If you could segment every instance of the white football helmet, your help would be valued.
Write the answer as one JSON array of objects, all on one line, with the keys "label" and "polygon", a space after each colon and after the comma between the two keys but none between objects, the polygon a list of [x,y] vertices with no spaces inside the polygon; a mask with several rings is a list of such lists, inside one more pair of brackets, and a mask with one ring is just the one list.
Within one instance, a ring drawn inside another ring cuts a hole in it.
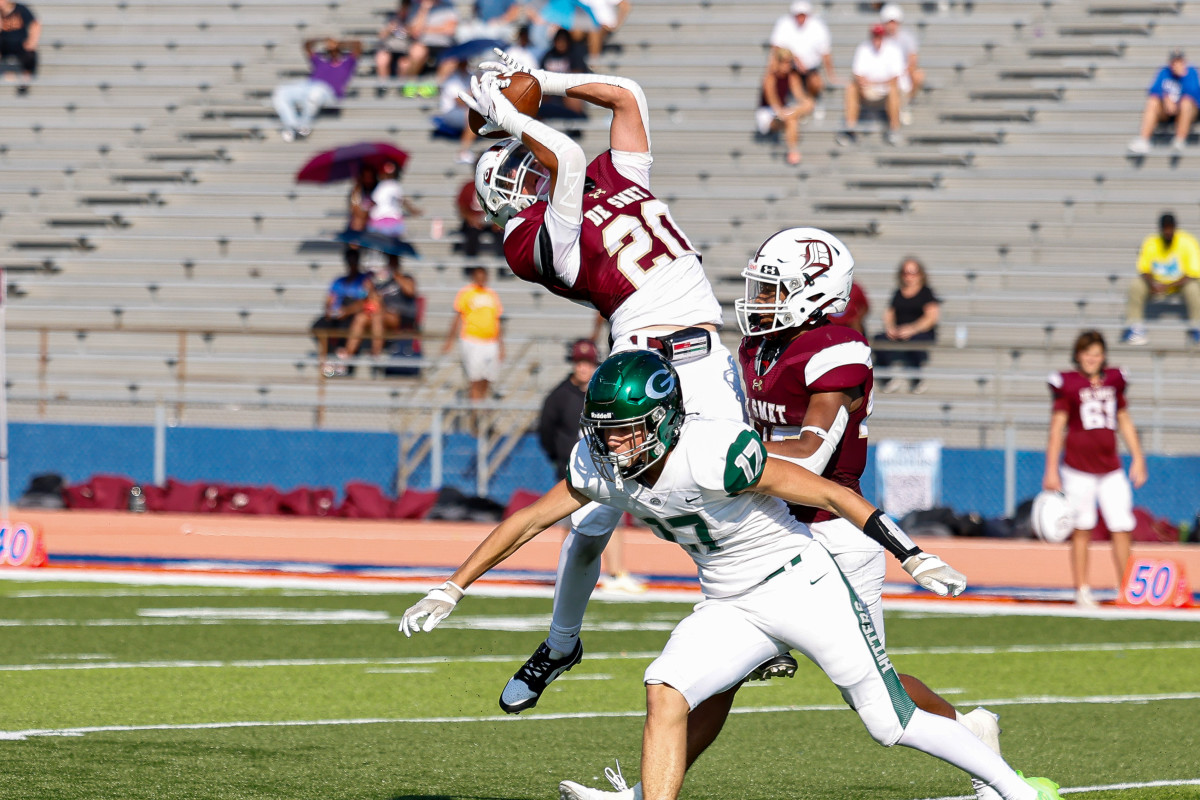
[{"label": "white football helmet", "polygon": [[475,189],[486,218],[490,221],[503,227],[511,217],[519,213],[540,199],[548,197],[550,173],[519,139],[509,139],[490,148],[481,155],[476,165],[475,180]]},{"label": "white football helmet", "polygon": [[803,325],[822,315],[835,314],[845,310],[850,296],[854,262],[849,250],[841,241],[826,231],[809,227],[797,227],[783,230],[769,237],[760,247],[741,274],[746,279],[745,298],[735,302],[735,313],[743,335],[756,336]]},{"label": "white football helmet", "polygon": [[1064,494],[1060,492],[1042,491],[1035,498],[1032,505],[1030,521],[1035,534],[1044,541],[1054,543],[1061,543],[1070,537],[1074,528],[1073,514]]}]

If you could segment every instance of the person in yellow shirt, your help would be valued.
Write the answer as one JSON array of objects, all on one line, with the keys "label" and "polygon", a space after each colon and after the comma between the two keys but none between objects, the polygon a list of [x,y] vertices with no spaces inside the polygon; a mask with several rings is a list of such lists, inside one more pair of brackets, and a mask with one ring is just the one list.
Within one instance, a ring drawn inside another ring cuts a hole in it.
[{"label": "person in yellow shirt", "polygon": [[1152,297],[1163,296],[1178,292],[1182,294],[1187,307],[1189,323],[1188,340],[1193,344],[1200,344],[1200,245],[1194,236],[1176,228],[1176,220],[1173,214],[1165,213],[1160,218],[1159,233],[1147,237],[1142,244],[1137,266],[1139,274],[1131,282],[1129,287],[1125,329],[1122,342],[1133,345],[1144,345],[1148,343],[1144,322],[1146,302]]},{"label": "person in yellow shirt", "polygon": [[454,303],[455,315],[443,346],[443,354],[448,353],[456,340],[460,342],[462,364],[468,383],[468,395],[471,402],[477,402],[488,398],[490,385],[498,378],[500,365],[504,358],[504,348],[501,332],[502,304],[496,292],[487,286],[488,273],[485,267],[474,267],[471,271],[471,281],[457,293]]}]

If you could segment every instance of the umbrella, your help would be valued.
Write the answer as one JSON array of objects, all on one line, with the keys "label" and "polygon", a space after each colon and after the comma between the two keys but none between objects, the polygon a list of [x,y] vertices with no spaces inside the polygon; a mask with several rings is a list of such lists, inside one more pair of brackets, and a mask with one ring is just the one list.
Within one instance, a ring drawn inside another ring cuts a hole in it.
[{"label": "umbrella", "polygon": [[439,54],[437,60],[438,64],[448,59],[469,60],[481,54],[493,55],[493,49],[498,48],[503,49],[509,46],[507,42],[498,39],[488,38],[480,38],[466,41],[446,49]]},{"label": "umbrella", "polygon": [[334,239],[349,244],[354,244],[366,249],[375,250],[386,254],[416,258],[421,258],[412,245],[405,241],[396,237],[378,233],[346,230],[338,234]]},{"label": "umbrella", "polygon": [[301,182],[327,183],[351,179],[356,175],[361,164],[369,164],[378,168],[386,161],[395,161],[402,170],[408,157],[407,152],[385,142],[360,142],[320,153],[309,160],[297,174],[295,180]]}]

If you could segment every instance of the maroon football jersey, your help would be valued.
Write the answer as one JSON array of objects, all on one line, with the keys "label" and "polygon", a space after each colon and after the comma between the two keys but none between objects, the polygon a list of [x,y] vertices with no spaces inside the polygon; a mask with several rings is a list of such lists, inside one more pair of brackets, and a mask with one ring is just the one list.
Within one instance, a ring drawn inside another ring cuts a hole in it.
[{"label": "maroon football jersey", "polygon": [[606,151],[589,164],[586,175],[592,184],[586,189],[583,200],[579,274],[573,286],[566,286],[553,272],[548,253],[542,261],[546,266],[545,274],[538,269],[536,253],[548,201],[537,202],[516,216],[520,224],[506,228],[504,253],[511,270],[521,279],[543,285],[552,292],[567,299],[592,304],[606,320],[640,285],[642,277],[654,267],[668,263],[686,254],[699,254],[671,219],[665,203],[655,198],[649,190],[620,174],[612,162],[611,151]]},{"label": "maroon football jersey", "polygon": [[[826,478],[861,494],[860,481],[867,460],[867,430],[865,422],[870,413],[873,378],[869,343],[860,333],[844,326],[827,324],[801,333],[779,352],[768,337],[744,337],[739,350],[739,358],[746,389],[749,419],[765,440],[771,440],[773,431],[782,427],[791,428],[790,435],[798,435],[813,393],[861,388],[865,399],[856,411],[851,412],[842,438],[822,475]],[[836,518],[835,514],[809,507],[791,506],[795,517],[805,523]]]},{"label": "maroon football jersey", "polygon": [[1053,411],[1067,411],[1067,432],[1064,450],[1064,464],[1070,468],[1089,473],[1102,474],[1121,469],[1116,440],[1117,412],[1127,406],[1125,395],[1126,379],[1121,368],[1105,368],[1099,385],[1094,386],[1089,378],[1079,371],[1052,373],[1049,379],[1053,400]]}]

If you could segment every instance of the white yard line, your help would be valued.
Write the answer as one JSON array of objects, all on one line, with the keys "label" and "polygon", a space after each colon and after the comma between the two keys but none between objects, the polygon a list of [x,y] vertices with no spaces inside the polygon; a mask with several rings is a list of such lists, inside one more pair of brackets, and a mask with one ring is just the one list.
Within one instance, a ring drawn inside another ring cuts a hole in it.
[{"label": "white yard line", "polygon": [[[643,710],[538,714],[524,716],[502,715],[412,718],[358,718],[325,720],[247,721],[138,725],[118,725],[0,731],[0,740],[17,740],[45,736],[80,736],[88,734],[162,730],[198,730],[271,727],[302,727],[338,725],[527,722],[608,718],[644,717]],[[1058,697],[1040,696],[1004,698],[972,701],[991,706],[1010,705],[1137,704],[1173,700],[1200,700],[1200,692],[1186,693],[1090,696],[1084,697]],[[849,711],[845,704],[818,704],[814,705],[791,705],[732,709],[732,714],[756,714],[807,711]]]},{"label": "white yard line", "polygon": [[[81,663],[0,664],[0,672],[27,672],[65,670],[194,668],[244,668],[354,666],[358,665],[391,666],[434,664],[499,663],[520,662],[525,656],[517,655],[446,656],[379,659],[279,659],[229,661],[211,660],[187,660],[131,662],[98,661],[102,656],[87,654],[73,656],[56,654],[47,658],[61,659],[78,658]],[[1200,650],[1200,641],[1178,642],[1102,643],[1050,645],[1017,645],[982,647],[975,646],[889,649],[889,655],[964,655],[1017,653],[1032,654],[1071,652],[1116,652],[1166,650]],[[660,653],[656,651],[588,653],[587,660],[643,660],[655,658]],[[946,693],[962,693],[962,689],[952,689]]]},{"label": "white yard line", "polygon": [[[344,593],[409,594],[425,592],[431,584],[443,580],[448,569],[402,569],[403,575],[397,576],[390,570],[364,568],[359,577],[314,577],[296,574],[215,574],[199,570],[193,571],[97,569],[12,568],[0,570],[0,580],[39,582],[48,581],[155,586],[195,586],[252,589],[296,589]],[[1200,622],[1200,609],[1189,610],[1111,607],[1079,609],[1070,604],[1033,602],[1001,603],[967,597],[947,600],[929,598],[885,597],[884,608],[918,613],[996,616],[1047,616],[1110,619],[1155,619]],[[637,595],[597,591],[594,598],[620,602],[695,602],[701,596],[698,589],[652,589]],[[471,586],[471,595],[485,597],[552,597],[552,586],[504,582],[490,584],[486,579]],[[911,594],[911,587],[896,585],[895,591]]]}]

